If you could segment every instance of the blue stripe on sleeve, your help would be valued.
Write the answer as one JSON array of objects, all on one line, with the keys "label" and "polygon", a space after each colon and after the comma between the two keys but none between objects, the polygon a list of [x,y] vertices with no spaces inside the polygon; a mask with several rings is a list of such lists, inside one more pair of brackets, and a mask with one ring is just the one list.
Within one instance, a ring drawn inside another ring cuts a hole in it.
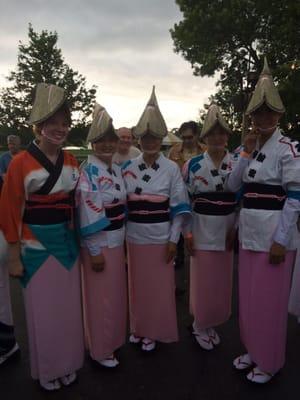
[{"label": "blue stripe on sleeve", "polygon": [[101,219],[94,223],[84,227],[80,229],[80,234],[83,238],[85,237],[101,231],[110,225],[110,220],[106,217],[101,218]]},{"label": "blue stripe on sleeve", "polygon": [[171,213],[170,211],[171,217],[172,218],[174,218],[176,215],[184,213],[189,213],[191,212],[191,208],[189,204],[187,203],[181,203],[173,207],[170,207]]},{"label": "blue stripe on sleeve", "polygon": [[300,202],[300,191],[296,191],[290,190],[291,191],[287,191],[287,197],[293,199],[299,200]]}]

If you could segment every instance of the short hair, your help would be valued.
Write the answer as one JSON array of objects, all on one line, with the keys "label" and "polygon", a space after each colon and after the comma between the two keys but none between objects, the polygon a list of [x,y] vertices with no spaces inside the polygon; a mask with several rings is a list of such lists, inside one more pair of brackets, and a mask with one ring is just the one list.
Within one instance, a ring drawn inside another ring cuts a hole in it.
[{"label": "short hair", "polygon": [[193,135],[199,135],[200,131],[199,125],[194,121],[190,121],[182,123],[178,131],[179,135],[181,136],[183,132],[189,129],[193,132]]},{"label": "short hair", "polygon": [[120,134],[124,133],[124,132],[132,134],[130,135],[133,136],[132,133],[132,129],[130,128],[125,127],[121,127],[117,129],[116,132],[119,138],[120,136]]},{"label": "short hair", "polygon": [[20,143],[21,143],[21,139],[20,136],[15,135],[11,134],[7,136],[7,143],[13,142],[16,141]]}]

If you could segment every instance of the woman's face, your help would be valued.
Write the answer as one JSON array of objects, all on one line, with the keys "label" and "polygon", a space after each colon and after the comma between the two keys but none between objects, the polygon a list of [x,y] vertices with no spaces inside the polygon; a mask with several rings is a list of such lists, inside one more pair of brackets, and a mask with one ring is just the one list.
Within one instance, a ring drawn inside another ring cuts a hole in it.
[{"label": "woman's face", "polygon": [[218,126],[216,126],[205,138],[204,140],[208,148],[208,150],[224,150],[227,145],[228,139],[228,134],[222,127]]},{"label": "woman's face", "polygon": [[110,162],[114,153],[116,152],[118,143],[118,137],[113,133],[108,133],[103,137],[101,138],[96,142],[92,144],[92,148],[95,156],[96,156],[100,159],[106,162]]},{"label": "woman's face", "polygon": [[69,123],[68,119],[63,111],[57,111],[54,115],[45,121],[42,127],[41,132],[41,136],[42,136],[41,140],[45,140],[50,143],[54,145],[61,146],[65,141],[68,135],[69,131]]},{"label": "woman's face", "polygon": [[156,154],[160,152],[161,147],[162,139],[158,138],[155,136],[149,133],[148,133],[145,135],[140,139],[141,143],[141,148],[144,154]]},{"label": "woman's face", "polygon": [[259,134],[265,134],[267,135],[273,133],[282,115],[272,110],[268,107],[265,105],[263,105],[251,114],[251,118],[254,129],[256,129],[257,130]]}]

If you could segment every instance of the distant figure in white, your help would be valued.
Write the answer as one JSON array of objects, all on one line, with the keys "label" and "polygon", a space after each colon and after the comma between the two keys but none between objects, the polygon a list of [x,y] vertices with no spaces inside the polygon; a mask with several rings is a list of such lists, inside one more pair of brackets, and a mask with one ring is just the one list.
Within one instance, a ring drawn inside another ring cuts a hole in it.
[{"label": "distant figure in white", "polygon": [[137,157],[141,154],[141,152],[137,147],[133,146],[133,137],[130,129],[125,127],[124,127],[117,129],[117,134],[119,137],[118,147],[116,152],[113,157],[113,162],[119,165],[121,165],[125,162],[131,159],[133,159]]}]

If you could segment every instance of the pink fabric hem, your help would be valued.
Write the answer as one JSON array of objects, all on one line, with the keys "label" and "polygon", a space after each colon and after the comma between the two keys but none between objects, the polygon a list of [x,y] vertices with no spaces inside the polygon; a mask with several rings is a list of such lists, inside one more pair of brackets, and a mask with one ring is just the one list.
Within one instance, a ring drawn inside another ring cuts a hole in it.
[{"label": "pink fabric hem", "polygon": [[126,339],[127,311],[127,283],[125,266],[124,249],[123,245],[113,248],[103,247],[103,253],[105,260],[105,269],[101,272],[97,272],[93,271],[90,263],[88,251],[83,248],[82,253],[83,298],[85,322],[85,334],[89,351],[92,358],[99,361],[108,357],[125,343]]},{"label": "pink fabric hem", "polygon": [[241,339],[252,359],[258,366],[261,370],[271,373],[276,373],[282,368],[285,362],[286,333],[287,329],[288,303],[292,269],[295,257],[295,251],[287,252],[285,262],[278,265],[270,265],[268,259],[270,254],[266,252],[257,252],[241,249],[239,259],[239,318]]},{"label": "pink fabric hem", "polygon": [[190,309],[191,313],[194,317],[196,326],[198,330],[204,329],[217,326],[225,322],[230,318],[231,312],[232,286],[233,252],[224,251],[216,251],[196,250],[195,255],[191,257],[190,274]]},{"label": "pink fabric hem", "polygon": [[81,301],[79,264],[78,260],[70,271],[66,270],[54,257],[50,256],[31,279],[28,286],[23,290],[29,342],[31,372],[32,378],[48,381],[67,375],[81,368],[83,364],[84,354],[84,348]]},{"label": "pink fabric hem", "polygon": [[129,279],[130,331],[140,337],[144,337],[163,342],[174,342],[178,340],[178,335],[176,309],[174,272],[173,263],[166,264],[165,260],[166,252],[166,244],[150,245],[143,245],[128,243]]}]

